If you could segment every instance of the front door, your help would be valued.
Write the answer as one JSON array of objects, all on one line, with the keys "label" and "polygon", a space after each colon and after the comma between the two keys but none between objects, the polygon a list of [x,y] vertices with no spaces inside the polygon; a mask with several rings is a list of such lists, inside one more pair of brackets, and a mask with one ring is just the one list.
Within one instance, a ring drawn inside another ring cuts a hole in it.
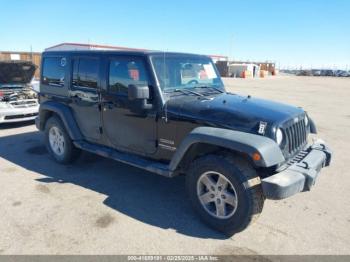
[{"label": "front door", "polygon": [[[156,150],[156,115],[154,110],[142,111],[135,110],[133,102],[128,99],[128,85],[134,85],[147,86],[151,87],[149,73],[148,75],[147,64],[143,57],[121,56],[108,57],[107,66],[108,75],[107,78],[107,90],[102,93],[102,109],[103,126],[104,132],[112,147],[121,150],[146,155],[153,154]],[[152,98],[148,101],[152,104]]]},{"label": "front door", "polygon": [[100,92],[99,69],[99,61],[98,57],[74,57],[72,65],[73,69],[70,93],[71,104],[70,105],[80,130],[87,141],[99,143],[101,136],[100,130],[101,122],[100,109],[99,111],[100,101],[99,96]]}]

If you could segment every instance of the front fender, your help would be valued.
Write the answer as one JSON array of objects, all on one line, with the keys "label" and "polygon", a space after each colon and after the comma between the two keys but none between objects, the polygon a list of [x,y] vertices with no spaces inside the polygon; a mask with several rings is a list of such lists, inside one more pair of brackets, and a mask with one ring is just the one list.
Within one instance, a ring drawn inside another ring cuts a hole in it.
[{"label": "front fender", "polygon": [[72,140],[83,140],[83,137],[77,124],[69,107],[64,105],[60,103],[57,103],[53,101],[49,101],[47,102],[42,103],[44,104],[40,104],[38,124],[37,125],[41,131],[42,130],[43,130],[46,121],[43,121],[45,112],[52,112],[58,115],[63,123],[68,133]]},{"label": "front fender", "polygon": [[310,127],[310,133],[313,134],[317,134],[317,129],[314,121],[310,118],[309,117]]},{"label": "front fender", "polygon": [[[171,161],[169,167],[171,171],[175,171],[180,162],[189,148],[196,143],[203,143],[218,146],[247,155],[252,158],[257,167],[270,167],[276,165],[285,161],[283,154],[276,142],[269,138],[258,135],[231,130],[211,127],[198,127],[193,130],[183,141],[178,148]],[[262,159],[255,161],[252,157],[254,153],[259,153]]]}]

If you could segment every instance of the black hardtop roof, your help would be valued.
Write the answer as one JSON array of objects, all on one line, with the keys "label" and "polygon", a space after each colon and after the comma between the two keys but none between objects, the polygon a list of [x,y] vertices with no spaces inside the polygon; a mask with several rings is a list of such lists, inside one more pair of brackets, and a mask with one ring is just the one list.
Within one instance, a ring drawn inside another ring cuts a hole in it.
[{"label": "black hardtop roof", "polygon": [[127,55],[147,56],[152,55],[165,55],[163,54],[170,56],[193,56],[204,57],[208,57],[210,56],[195,54],[188,53],[174,52],[150,51],[139,51],[119,50],[64,50],[60,51],[47,51],[43,52],[43,56],[58,55],[83,55],[96,54],[100,54]]}]

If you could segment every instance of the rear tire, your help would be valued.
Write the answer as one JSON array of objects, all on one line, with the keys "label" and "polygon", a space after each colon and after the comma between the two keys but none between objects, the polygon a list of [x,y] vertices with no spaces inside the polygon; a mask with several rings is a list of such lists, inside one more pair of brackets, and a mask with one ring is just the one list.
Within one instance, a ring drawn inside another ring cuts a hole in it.
[{"label": "rear tire", "polygon": [[61,164],[68,164],[72,162],[78,158],[80,154],[81,150],[75,147],[62,122],[58,117],[54,116],[48,119],[45,126],[45,141],[46,147],[51,156],[55,159],[55,161]]},{"label": "rear tire", "polygon": [[[254,168],[243,158],[230,155],[208,155],[199,158],[192,163],[186,178],[186,185],[188,194],[193,207],[203,221],[211,227],[230,236],[243,230],[256,220],[259,215],[262,211],[265,199],[262,190],[259,178]],[[259,181],[253,186],[249,187],[248,181]]]}]

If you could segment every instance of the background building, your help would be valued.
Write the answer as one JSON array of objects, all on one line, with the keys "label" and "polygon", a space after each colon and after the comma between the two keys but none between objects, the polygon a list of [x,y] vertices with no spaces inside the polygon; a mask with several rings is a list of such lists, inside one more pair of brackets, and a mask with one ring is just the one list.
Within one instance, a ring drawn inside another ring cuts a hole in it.
[{"label": "background building", "polygon": [[278,71],[275,66],[275,63],[267,61],[266,62],[238,61],[218,60],[220,61],[216,61],[216,65],[222,77],[245,77],[243,78],[250,77],[264,77],[268,75],[277,75]]},{"label": "background building", "polygon": [[276,71],[275,64],[274,62],[267,61],[263,62],[255,61],[230,61],[230,64],[254,64],[260,67],[260,70],[267,71],[272,75],[275,75]]}]

